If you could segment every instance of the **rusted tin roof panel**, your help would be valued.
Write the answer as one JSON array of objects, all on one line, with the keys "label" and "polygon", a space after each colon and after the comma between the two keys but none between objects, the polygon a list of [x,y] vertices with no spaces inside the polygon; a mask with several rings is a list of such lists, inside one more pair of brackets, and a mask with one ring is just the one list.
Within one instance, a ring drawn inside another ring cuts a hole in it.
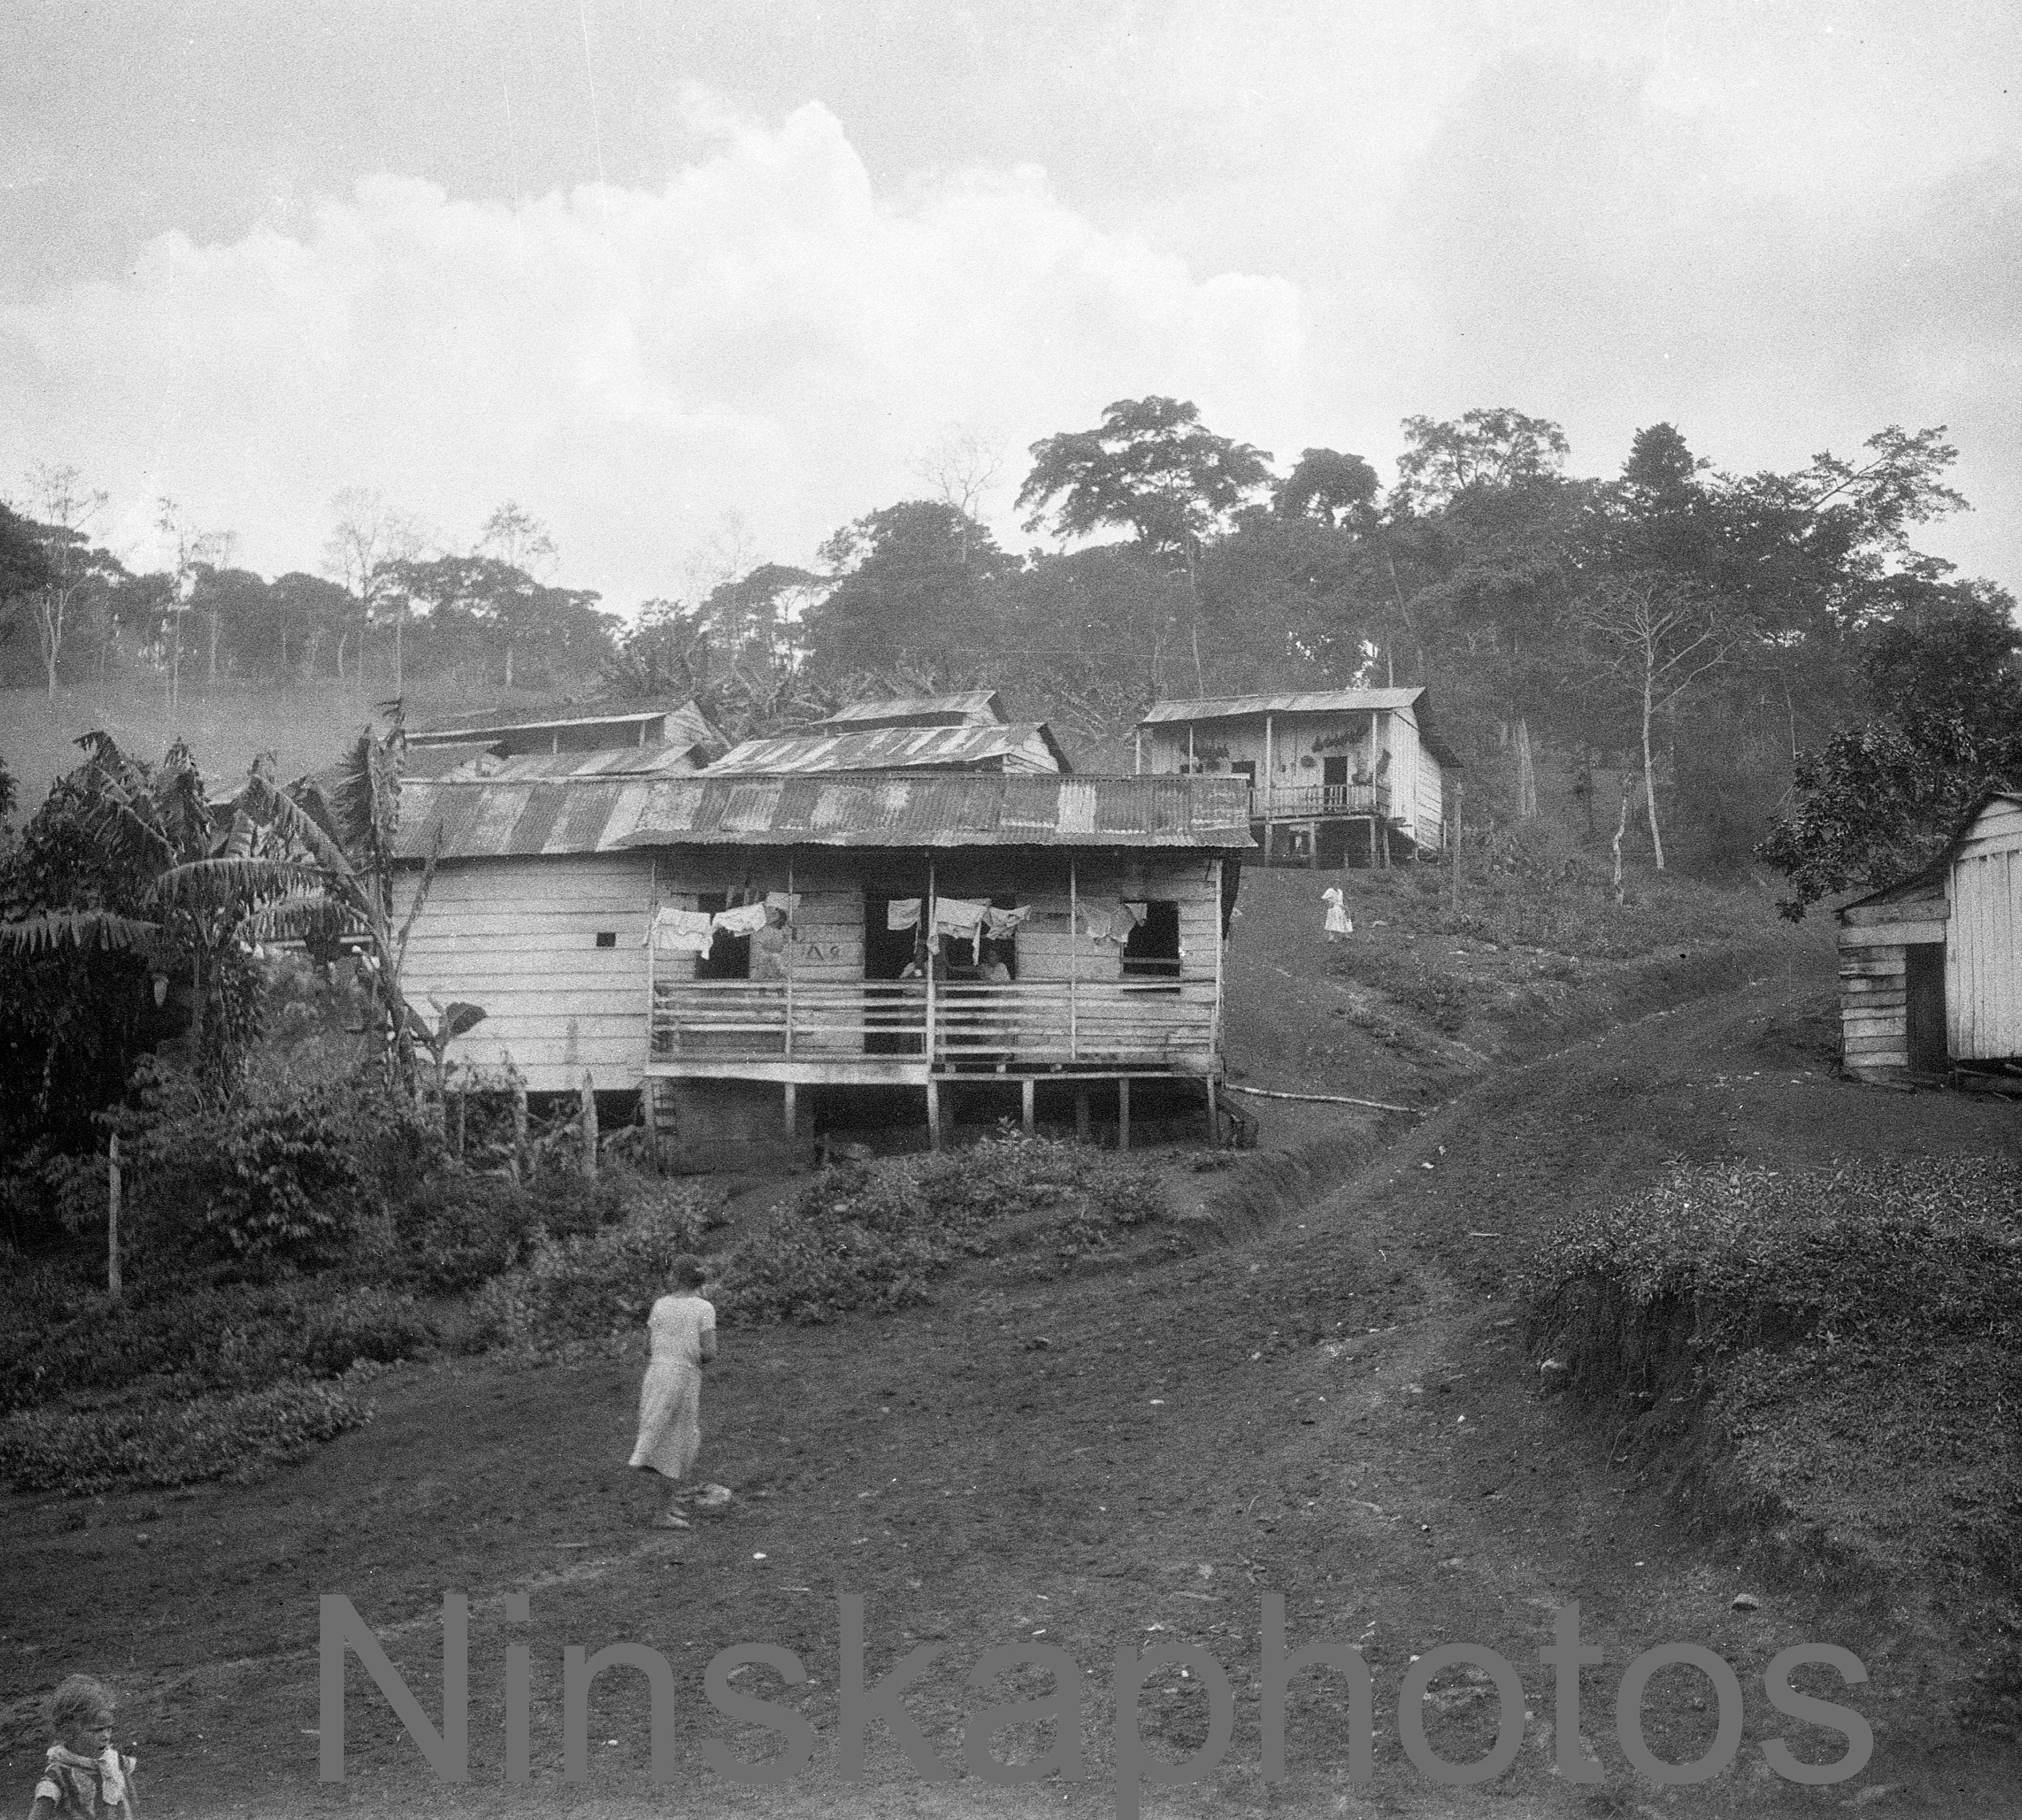
[{"label": "rusted tin roof panel", "polygon": [[888,728],[863,731],[841,728],[745,742],[709,768],[713,775],[954,768],[1000,763],[1028,770],[1057,771],[1068,768],[1065,757],[1042,723]]},{"label": "rusted tin roof panel", "polygon": [[400,855],[418,860],[434,848],[445,859],[599,852],[644,845],[797,844],[907,848],[986,845],[1153,846],[1236,850],[1250,848],[1248,788],[1241,778],[1169,776],[1086,779],[1046,774],[859,773],[731,777],[411,780],[403,790]]},{"label": "rusted tin roof panel", "polygon": [[963,724],[1005,724],[1009,719],[999,696],[991,690],[973,690],[943,695],[867,700],[845,706],[818,725],[860,729],[870,727],[944,727]]}]

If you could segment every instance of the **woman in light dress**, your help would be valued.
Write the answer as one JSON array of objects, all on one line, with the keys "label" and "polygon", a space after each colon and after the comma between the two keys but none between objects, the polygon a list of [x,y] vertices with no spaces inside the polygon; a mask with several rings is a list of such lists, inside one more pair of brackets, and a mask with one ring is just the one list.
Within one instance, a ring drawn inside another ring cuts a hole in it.
[{"label": "woman in light dress", "polygon": [[682,1483],[700,1448],[699,1400],[703,1366],[717,1356],[714,1307],[698,1293],[708,1278],[705,1265],[692,1255],[677,1258],[670,1270],[670,1293],[655,1301],[648,1318],[651,1356],[642,1384],[637,1441],[629,1465],[634,1469],[656,1473],[662,1478],[662,1502],[653,1526],[680,1530],[691,1526],[678,1508],[689,1495]]},{"label": "woman in light dress", "polygon": [[1329,887],[1322,895],[1322,900],[1327,906],[1325,929],[1327,940],[1330,944],[1353,932],[1353,925],[1345,907],[1343,893],[1338,887]]}]

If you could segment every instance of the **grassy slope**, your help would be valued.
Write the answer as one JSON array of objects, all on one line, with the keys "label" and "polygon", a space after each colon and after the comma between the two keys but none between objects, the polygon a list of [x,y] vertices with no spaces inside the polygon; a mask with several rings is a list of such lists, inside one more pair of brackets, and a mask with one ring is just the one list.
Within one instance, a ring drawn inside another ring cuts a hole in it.
[{"label": "grassy slope", "polygon": [[[1832,1635],[1870,1661],[1883,1749],[1870,1774],[1948,1812],[2000,1811],[2012,1766],[1942,1743],[1944,1662],[1882,1625],[1858,1632],[1794,1588],[1751,1618],[1728,1610],[1739,1563],[1717,1545],[1681,1531],[1664,1500],[1531,1389],[1506,1299],[1542,1235],[1568,1205],[1635,1187],[1677,1154],[1807,1159],[1866,1144],[1940,1150],[1998,1143],[2006,1108],[1867,1093],[1830,1078],[1830,947],[1823,930],[1776,931],[1757,899],[1710,900],[1677,887],[1644,916],[1652,942],[1609,941],[1608,909],[1582,902],[1527,948],[1494,946],[1451,921],[1406,873],[1349,877],[1357,946],[1329,952],[1310,874],[1251,872],[1230,962],[1232,1064],[1257,1084],[1444,1105],[1422,1125],[1258,1101],[1270,1154],[1199,1184],[1225,1203],[1257,1188],[1241,1249],[1049,1286],[979,1267],[927,1308],[889,1320],[738,1334],[708,1393],[709,1470],[741,1492],[735,1517],[680,1543],[641,1536],[624,1500],[633,1366],[535,1371],[488,1359],[382,1380],[380,1422],[267,1486],[64,1508],[13,1500],[0,1518],[24,1589],[6,1629],[36,1643],[1,1683],[0,1771],[17,1781],[31,1749],[25,1697],[60,1665],[101,1662],[125,1677],[166,1814],[253,1798],[263,1811],[413,1811],[414,1751],[355,1683],[349,1790],[315,1787],[314,1592],[350,1592],[432,1705],[434,1601],[451,1585],[475,1599],[473,1812],[553,1812],[553,1782],[515,1801],[497,1784],[498,1597],[534,1591],[538,1774],[556,1773],[553,1666],[564,1643],[648,1640],[673,1661],[686,1706],[712,1650],[757,1638],[800,1649],[817,1680],[794,1698],[826,1727],[834,1721],[834,1590],[863,1591],[872,1609],[874,1672],[918,1640],[950,1646],[913,1704],[947,1756],[963,1668],[984,1647],[1046,1629],[1101,1683],[1110,1649],[1131,1639],[1195,1641],[1234,1667],[1254,1654],[1257,1590],[1286,1592],[1295,1636],[1362,1637],[1384,1688],[1428,1642],[1469,1639],[1503,1650],[1542,1716],[1549,1677],[1535,1661],[1549,1605],[1575,1596],[1611,1667],[1589,1689],[1588,1730],[1609,1776],[1599,1805],[1552,1779],[1542,1734],[1495,1793],[1508,1814],[1630,1812],[1652,1793],[1627,1778],[1610,1738],[1605,1693],[1630,1656],[1677,1636],[1717,1647],[1750,1678],[1777,1646]],[[876,1750],[869,1788],[841,1786],[822,1765],[777,1796],[736,1801],[702,1778],[693,1796],[728,1811],[967,1812],[982,1804],[973,1784],[931,1792]],[[600,1694],[596,1787],[598,1815],[663,1811],[644,1785],[644,1701],[622,1680]],[[1321,1811],[1340,1796],[1338,1727],[1317,1686],[1294,1718],[1292,1809]],[[1262,1811],[1250,1695],[1228,1770],[1172,1811]],[[1681,1813],[1811,1811],[1812,1798],[1746,1774],[1677,1795]],[[1652,1746],[1689,1757],[1709,1722],[1681,1690],[1650,1707]],[[1379,1797],[1426,1813],[1460,1811],[1396,1758],[1384,1758]],[[1101,1782],[990,1804],[1000,1811],[1108,1812]],[[1486,1745],[1483,1710],[1462,1691],[1433,1735],[1457,1760]],[[1199,1736],[1189,1698],[1150,1697],[1144,1723],[1177,1747]],[[1481,888],[1528,916],[1549,897],[1489,878]],[[1748,1735],[1789,1730],[1754,1698]],[[1391,1149],[1352,1176],[1387,1129]]]}]

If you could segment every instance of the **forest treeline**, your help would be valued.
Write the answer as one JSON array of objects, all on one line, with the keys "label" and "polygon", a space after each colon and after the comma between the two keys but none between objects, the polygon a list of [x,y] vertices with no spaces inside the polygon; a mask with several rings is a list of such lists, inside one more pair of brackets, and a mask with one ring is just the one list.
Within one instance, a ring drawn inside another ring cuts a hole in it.
[{"label": "forest treeline", "polygon": [[1718,469],[1668,423],[1643,429],[1615,476],[1577,476],[1558,425],[1505,408],[1410,419],[1392,480],[1354,453],[1311,447],[1286,463],[1210,429],[1188,402],[1155,396],[1112,403],[1097,425],[1035,443],[1016,497],[1024,530],[1051,547],[1006,550],[979,516],[1002,460],[973,438],[950,440],[922,466],[922,491],[839,527],[810,567],[732,560],[713,582],[620,611],[563,579],[560,557],[540,524],[508,503],[463,551],[429,546],[406,514],[363,491],[338,496],[321,573],[265,578],[234,564],[230,537],[195,534],[167,502],[161,513],[173,568],[136,574],[93,538],[105,500],[71,469],[38,468],[0,518],[0,668],[16,687],[148,673],[173,694],[234,677],[400,695],[425,679],[483,702],[513,687],[578,701],[696,699],[732,737],[778,731],[867,692],[991,686],[1022,713],[1049,718],[1089,766],[1123,764],[1130,727],[1159,697],[1367,684],[1431,686],[1443,731],[1463,756],[1473,814],[1516,821],[1536,814],[1539,771],[1588,795],[1588,814],[1607,832],[1626,811],[1656,863],[1717,870],[1746,863],[1759,846],[1798,881],[1799,901],[1905,862],[1971,790],[2020,756],[2011,598],[1914,547],[1918,528],[1962,508],[1942,429],[1882,429],[1852,458],[1823,454],[1791,472]]}]

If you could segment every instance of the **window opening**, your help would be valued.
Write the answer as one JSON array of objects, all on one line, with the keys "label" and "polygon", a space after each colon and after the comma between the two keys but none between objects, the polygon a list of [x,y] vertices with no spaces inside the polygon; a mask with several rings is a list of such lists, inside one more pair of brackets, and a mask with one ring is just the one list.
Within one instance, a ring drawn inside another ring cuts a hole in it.
[{"label": "window opening", "polygon": [[615,948],[617,938],[615,931],[603,931],[596,932],[595,946],[599,948]]},{"label": "window opening", "polygon": [[1181,970],[1179,906],[1176,901],[1152,900],[1147,903],[1145,918],[1133,929],[1122,950],[1122,973],[1127,979],[1178,980]]}]

